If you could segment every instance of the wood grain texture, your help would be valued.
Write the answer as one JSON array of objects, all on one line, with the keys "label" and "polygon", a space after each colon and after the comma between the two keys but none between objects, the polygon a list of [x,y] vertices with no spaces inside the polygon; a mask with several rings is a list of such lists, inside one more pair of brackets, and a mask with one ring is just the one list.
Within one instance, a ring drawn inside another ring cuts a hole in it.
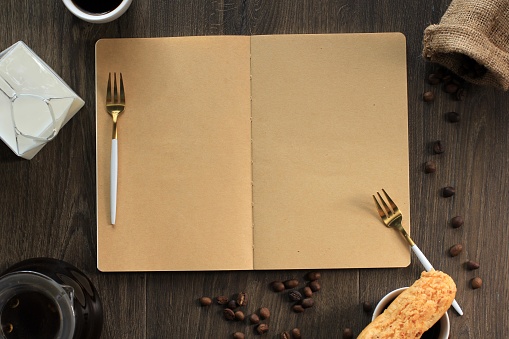
[{"label": "wood grain texture", "polygon": [[[297,271],[225,272],[167,272],[143,274],[104,274],[96,270],[95,189],[94,44],[101,37],[144,37],[231,34],[262,34],[402,31],[407,37],[411,203],[414,239],[436,268],[444,270],[454,278],[458,287],[457,299],[466,314],[461,318],[451,311],[451,338],[509,338],[509,265],[508,229],[509,219],[509,95],[493,89],[471,86],[464,101],[458,102],[425,81],[433,67],[421,58],[423,30],[431,23],[437,23],[449,4],[447,0],[421,1],[357,1],[335,0],[270,1],[260,0],[200,1],[135,0],[125,15],[112,23],[93,25],[74,18],[60,1],[3,0],[1,15],[0,51],[22,39],[65,80],[86,102],[85,106],[32,161],[18,159],[4,144],[0,142],[0,230],[4,236],[0,238],[0,269],[5,269],[16,262],[30,257],[47,256],[63,259],[82,269],[94,282],[104,302],[105,314],[103,338],[226,338],[239,329],[254,337],[253,327],[244,323],[223,321],[220,306],[200,307],[196,300],[202,296],[232,295],[241,291],[249,293],[251,301],[245,308],[247,315],[264,305],[271,310],[269,338],[276,338],[279,332],[299,326],[305,338],[341,337],[343,327],[351,327],[357,335],[371,318],[361,308],[362,301],[375,303],[389,290],[411,284],[423,270],[416,259],[407,269],[322,270],[322,290],[316,294],[316,305],[302,314],[293,313],[285,296],[271,291],[268,286],[272,280],[296,277],[301,279],[306,272]],[[441,139],[447,151],[440,155],[431,154],[430,143]],[[448,185],[456,186],[457,192],[453,198],[441,198],[439,189]],[[453,110],[462,114],[458,124],[447,123],[443,114]],[[453,259],[447,255],[448,248],[457,243],[463,244],[464,251]],[[435,174],[424,174],[423,163],[428,160],[435,160],[438,168]],[[466,224],[457,230],[450,227],[450,218],[462,214]],[[483,288],[473,291],[468,283],[476,274],[484,280]],[[431,89],[437,92],[433,104],[421,101],[422,92]],[[225,239],[225,255],[235,255],[235,238]],[[463,265],[466,260],[480,261],[481,269],[474,271],[467,271]]]}]

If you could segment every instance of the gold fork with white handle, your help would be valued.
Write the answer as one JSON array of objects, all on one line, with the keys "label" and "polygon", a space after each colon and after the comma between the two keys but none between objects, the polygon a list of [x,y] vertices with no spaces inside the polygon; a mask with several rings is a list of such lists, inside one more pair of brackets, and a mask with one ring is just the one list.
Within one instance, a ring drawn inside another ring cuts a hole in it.
[{"label": "gold fork with white handle", "polygon": [[118,145],[117,122],[118,118],[125,108],[125,95],[122,74],[120,72],[119,91],[117,89],[116,73],[114,73],[113,88],[113,95],[112,97],[111,82],[111,73],[109,73],[107,87],[106,104],[107,112],[112,116],[113,122],[112,144],[111,151],[110,189],[111,223],[113,226],[116,221],[117,190],[118,172]]},{"label": "gold fork with white handle", "polygon": [[[388,227],[397,229],[403,236],[411,247],[412,251],[414,252],[421,263],[427,271],[435,270],[434,268],[403,227],[402,224],[402,214],[396,205],[383,188],[382,190],[388,203],[388,205],[378,191],[377,193],[378,197],[381,203],[381,205],[374,194],[373,196],[378,212],[384,224]],[[453,300],[452,307],[456,310],[459,315],[463,315],[463,312],[456,300]]]}]

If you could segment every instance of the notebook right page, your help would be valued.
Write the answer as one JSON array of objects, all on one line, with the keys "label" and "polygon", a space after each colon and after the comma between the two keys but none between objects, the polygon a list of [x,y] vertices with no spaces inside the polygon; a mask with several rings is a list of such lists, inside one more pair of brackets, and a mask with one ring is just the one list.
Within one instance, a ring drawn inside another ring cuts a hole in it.
[{"label": "notebook right page", "polygon": [[410,264],[410,249],[396,230],[384,227],[375,208],[372,195],[384,187],[403,212],[405,228],[410,229],[406,49],[405,37],[399,33],[252,36],[251,43],[253,187],[254,269],[347,268],[386,267],[402,267]]}]

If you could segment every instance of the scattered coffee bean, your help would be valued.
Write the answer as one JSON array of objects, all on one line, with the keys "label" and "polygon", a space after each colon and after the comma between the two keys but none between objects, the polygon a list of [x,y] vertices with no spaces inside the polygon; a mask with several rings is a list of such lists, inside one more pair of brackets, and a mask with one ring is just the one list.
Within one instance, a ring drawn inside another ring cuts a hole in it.
[{"label": "scattered coffee bean", "polygon": [[425,173],[432,173],[436,172],[436,163],[433,161],[427,161],[424,166],[424,169]]},{"label": "scattered coffee bean", "polygon": [[261,335],[267,333],[269,330],[269,328],[267,324],[262,323],[262,324],[257,325],[256,330],[257,333]]},{"label": "scattered coffee bean", "polygon": [[447,121],[451,122],[452,123],[456,123],[460,121],[460,117],[459,113],[453,111],[451,112],[446,113],[446,117]]},{"label": "scattered coffee bean", "polygon": [[301,304],[304,309],[305,308],[309,308],[313,306],[314,306],[314,299],[310,298],[306,298],[301,301]]},{"label": "scattered coffee bean", "polygon": [[441,141],[440,140],[433,142],[433,151],[435,154],[439,154],[444,153],[445,150],[443,146]]},{"label": "scattered coffee bean", "polygon": [[223,313],[224,317],[228,320],[234,320],[235,318],[235,314],[233,310],[228,308],[224,309]]},{"label": "scattered coffee bean", "polygon": [[450,74],[446,74],[442,77],[442,81],[446,84],[447,84],[452,81],[453,78],[452,77]]},{"label": "scattered coffee bean", "polygon": [[453,228],[457,228],[461,227],[464,223],[464,219],[460,216],[456,216],[451,219],[451,225]]},{"label": "scattered coffee bean", "polygon": [[428,76],[428,83],[432,85],[436,85],[440,83],[441,82],[441,78],[442,76],[438,74],[433,73]]},{"label": "scattered coffee bean", "polygon": [[455,196],[455,188],[451,186],[447,186],[442,189],[442,193],[443,197],[447,197],[445,198],[452,197],[454,194]]},{"label": "scattered coffee bean", "polygon": [[233,300],[233,299],[229,301],[227,305],[227,307],[233,310],[234,309],[238,307],[236,300]]},{"label": "scattered coffee bean", "polygon": [[451,257],[454,257],[459,255],[462,251],[462,245],[460,244],[455,244],[457,245],[453,245],[449,250],[449,253]]},{"label": "scattered coffee bean", "polygon": [[299,291],[293,290],[288,293],[288,298],[289,296],[290,301],[298,301],[302,300],[302,295]]},{"label": "scattered coffee bean", "polygon": [[235,332],[232,336],[233,339],[243,339],[245,338],[245,334],[241,332]]},{"label": "scattered coffee bean", "polygon": [[309,297],[311,297],[313,294],[313,292],[309,286],[305,286],[307,287],[304,287],[302,291],[303,291],[304,296]]},{"label": "scattered coffee bean", "polygon": [[480,277],[476,277],[471,280],[471,286],[473,289],[477,289],[482,287],[483,282],[481,278]]},{"label": "scattered coffee bean", "polygon": [[251,314],[249,318],[249,322],[252,324],[258,324],[260,321],[260,319],[258,315],[253,313],[254,314]]},{"label": "scattered coffee bean", "polygon": [[212,304],[212,299],[209,297],[201,297],[199,300],[200,305],[203,306],[208,306]]},{"label": "scattered coffee bean", "polygon": [[468,270],[475,270],[479,268],[480,266],[481,265],[477,262],[470,260],[471,261],[467,261],[465,265]]},{"label": "scattered coffee bean", "polygon": [[368,313],[372,312],[373,308],[372,304],[369,302],[365,301],[362,303],[362,307],[364,311],[364,312]]},{"label": "scattered coffee bean", "polygon": [[236,311],[234,314],[236,320],[241,321],[243,321],[245,318],[245,316],[243,312],[241,311]]},{"label": "scattered coffee bean", "polygon": [[281,333],[280,336],[281,339],[290,339],[291,337],[289,332],[287,331],[285,331]]},{"label": "scattered coffee bean", "polygon": [[426,91],[425,93],[424,91],[422,98],[423,96],[423,101],[428,102],[432,102],[435,98],[434,93],[430,91]]},{"label": "scattered coffee bean", "polygon": [[321,288],[321,287],[320,283],[316,280],[315,281],[311,281],[308,285],[313,292],[316,292],[320,290]]},{"label": "scattered coffee bean", "polygon": [[264,307],[262,307],[261,309],[260,307],[259,314],[261,319],[266,319],[270,317],[270,310],[268,308]]},{"label": "scattered coffee bean", "polygon": [[295,328],[293,329],[292,329],[291,333],[294,339],[301,339],[301,332],[299,328]]},{"label": "scattered coffee bean", "polygon": [[286,289],[292,289],[298,286],[299,282],[297,279],[290,279],[283,282],[283,283]]},{"label": "scattered coffee bean", "polygon": [[285,289],[285,285],[280,281],[275,281],[271,283],[272,290],[276,292],[281,292]]},{"label": "scattered coffee bean", "polygon": [[321,274],[318,272],[310,272],[306,274],[305,279],[308,281],[312,281],[317,280],[321,278]]},{"label": "scattered coffee bean", "polygon": [[461,88],[459,88],[455,94],[453,96],[454,99],[458,101],[462,101],[464,100],[466,96],[466,92],[465,89]]},{"label": "scattered coffee bean", "polygon": [[292,306],[292,310],[296,313],[300,313],[304,312],[305,309],[304,308],[302,305],[297,304]]},{"label": "scattered coffee bean", "polygon": [[236,300],[238,306],[246,306],[248,303],[248,297],[247,293],[243,292],[239,292],[241,293],[238,293]]},{"label": "scattered coffee bean", "polygon": [[229,299],[228,297],[224,296],[220,296],[216,298],[216,300],[217,304],[222,305],[226,305],[228,303]]},{"label": "scattered coffee bean", "polygon": [[459,88],[459,87],[456,83],[452,82],[450,82],[445,85],[443,90],[447,93],[452,94],[457,92]]},{"label": "scattered coffee bean", "polygon": [[345,328],[343,331],[343,339],[352,339],[353,337],[353,330],[350,328]]}]

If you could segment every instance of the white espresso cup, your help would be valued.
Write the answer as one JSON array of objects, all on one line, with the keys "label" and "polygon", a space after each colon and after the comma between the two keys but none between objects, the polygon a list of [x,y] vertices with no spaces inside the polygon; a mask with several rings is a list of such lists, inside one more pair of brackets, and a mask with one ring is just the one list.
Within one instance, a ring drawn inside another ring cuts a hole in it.
[{"label": "white espresso cup", "polygon": [[[430,332],[423,334],[423,338],[444,339],[448,339],[450,332],[450,323],[449,318],[447,312],[439,319],[436,325],[426,332]],[[381,314],[396,297],[409,287],[403,287],[390,292],[382,298],[375,308],[373,313],[372,320],[375,320],[376,317]]]},{"label": "white espresso cup", "polygon": [[112,21],[124,14],[131,4],[132,0],[62,0],[65,6],[77,17],[85,21],[92,23],[104,23]]}]

